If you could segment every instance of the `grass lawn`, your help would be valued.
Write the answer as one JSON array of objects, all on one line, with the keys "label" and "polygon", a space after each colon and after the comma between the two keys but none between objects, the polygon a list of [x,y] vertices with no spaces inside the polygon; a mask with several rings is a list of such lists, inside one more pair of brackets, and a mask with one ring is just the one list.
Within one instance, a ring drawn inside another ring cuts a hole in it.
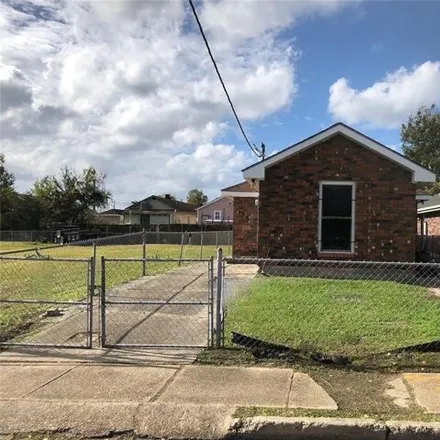
[{"label": "grass lawn", "polygon": [[[49,258],[49,260],[23,259],[19,261],[10,261],[0,260],[0,298],[7,299],[37,299],[71,301],[84,299],[87,294],[87,287],[88,267],[86,262],[73,262],[50,260],[50,258],[80,258],[89,259],[93,253],[93,248],[89,246],[71,246],[67,245],[48,249],[44,249],[42,244],[40,254]],[[50,305],[18,304],[0,303],[0,341],[5,340],[20,330],[24,325],[46,310],[55,307]],[[138,262],[107,262],[107,288],[142,277],[142,264]],[[129,245],[97,246],[97,253],[96,284],[100,284],[100,267],[101,255],[110,258],[142,258],[142,245]],[[147,258],[180,258],[181,249],[179,245],[147,245]],[[202,250],[199,246],[188,246],[184,247],[182,258],[208,258],[216,254],[216,246],[204,246]],[[148,276],[166,272],[178,268],[178,262],[148,262],[146,266]],[[36,245],[31,243],[6,243],[10,245],[27,249]],[[11,255],[19,258],[35,256],[35,251]]]},{"label": "grass lawn", "polygon": [[34,242],[8,242],[0,241],[0,253],[4,252],[20,250],[38,247],[44,247],[53,245],[51,243],[47,244],[45,244]]},{"label": "grass lawn", "polygon": [[226,342],[230,344],[230,335],[233,331],[271,342],[309,350],[318,350],[326,354],[342,353],[353,357],[382,352],[415,344],[425,343],[440,339],[440,298],[431,294],[427,288],[394,282],[270,277],[272,278],[256,278],[241,295],[227,305],[225,329]]}]

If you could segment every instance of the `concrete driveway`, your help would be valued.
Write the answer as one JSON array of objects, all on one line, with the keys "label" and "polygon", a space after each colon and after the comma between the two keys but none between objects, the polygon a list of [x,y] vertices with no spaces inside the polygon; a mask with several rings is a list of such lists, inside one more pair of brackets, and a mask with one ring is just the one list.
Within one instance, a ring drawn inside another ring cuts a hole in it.
[{"label": "concrete driveway", "polygon": [[[105,339],[107,345],[134,345],[194,347],[203,347],[208,345],[208,307],[210,287],[208,277],[208,265],[205,261],[176,269],[161,275],[143,277],[135,281],[114,287],[106,292],[105,328],[106,332]],[[143,304],[138,301],[154,301],[165,302],[162,304]]]},{"label": "concrete driveway", "polygon": [[[208,342],[208,303],[209,299],[208,272],[208,263],[202,262],[180,267],[175,267],[162,274],[142,277],[136,280],[121,284],[107,290],[106,297],[108,301],[105,316],[107,345],[162,346],[206,346]],[[69,347],[86,347],[87,339],[87,306],[60,306],[61,314],[44,318],[32,330],[16,340],[21,343],[30,344],[59,345]],[[101,313],[99,308],[98,297],[93,301],[93,346],[99,347]],[[162,305],[132,304],[137,301],[162,301]],[[131,301],[131,304],[113,304],[112,301]],[[184,300],[187,304],[172,304]]]}]

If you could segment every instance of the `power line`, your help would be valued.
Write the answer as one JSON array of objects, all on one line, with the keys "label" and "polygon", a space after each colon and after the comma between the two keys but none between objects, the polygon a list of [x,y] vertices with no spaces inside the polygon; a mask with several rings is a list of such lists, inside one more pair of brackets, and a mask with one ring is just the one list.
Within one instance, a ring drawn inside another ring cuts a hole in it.
[{"label": "power line", "polygon": [[258,157],[264,160],[265,156],[265,146],[262,142],[260,149],[259,149],[251,144],[244,130],[233,104],[226,87],[218,68],[215,60],[212,53],[207,39],[192,0],[188,0],[190,5],[194,16],[197,22],[199,29],[212,62],[220,82],[222,86],[231,108],[242,134],[252,152]]}]

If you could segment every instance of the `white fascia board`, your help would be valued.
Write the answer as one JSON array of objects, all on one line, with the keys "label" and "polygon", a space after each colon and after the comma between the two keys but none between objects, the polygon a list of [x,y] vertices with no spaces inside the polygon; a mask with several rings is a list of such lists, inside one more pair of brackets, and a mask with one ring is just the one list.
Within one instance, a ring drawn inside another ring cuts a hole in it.
[{"label": "white fascia board", "polygon": [[434,212],[436,211],[440,211],[440,205],[435,205],[433,206],[426,207],[424,208],[422,207],[417,209],[417,213],[420,214]]},{"label": "white fascia board", "polygon": [[231,197],[245,197],[258,198],[259,194],[258,192],[241,192],[235,191],[237,192],[231,191],[222,191],[222,195],[224,196]]},{"label": "white fascia board", "polygon": [[381,155],[409,170],[413,172],[413,182],[436,182],[436,176],[433,172],[409,160],[405,157],[352,129],[342,124],[337,124],[277,154],[262,162],[257,163],[243,170],[243,177],[247,180],[251,179],[264,180],[265,174],[265,169],[291,156],[316,144],[320,143],[337,134],[341,134],[352,140]]}]

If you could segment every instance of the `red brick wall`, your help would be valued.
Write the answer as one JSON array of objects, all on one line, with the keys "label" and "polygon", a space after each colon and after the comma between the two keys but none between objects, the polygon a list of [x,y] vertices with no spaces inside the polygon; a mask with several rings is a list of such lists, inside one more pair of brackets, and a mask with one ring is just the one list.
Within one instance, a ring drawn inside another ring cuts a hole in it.
[{"label": "red brick wall", "polygon": [[233,257],[248,256],[257,256],[257,249],[258,213],[258,209],[255,202],[256,198],[238,197],[234,197],[233,216],[234,220],[233,229]]},{"label": "red brick wall", "polygon": [[[379,155],[353,142],[342,136],[338,135],[329,140],[302,152],[266,169],[265,180],[260,183],[259,208],[259,237],[258,250],[250,240],[253,234],[243,236],[241,220],[234,216],[234,251],[239,250],[240,255],[256,255],[277,258],[341,258],[341,255],[318,254],[319,182],[325,180],[356,181],[355,236],[355,254],[342,257],[360,260],[411,261],[415,259],[416,230],[416,215],[415,186],[412,182],[411,172]],[[243,202],[239,202],[239,207],[243,207]]]},{"label": "red brick wall", "polygon": [[440,217],[433,217],[431,218],[425,218],[425,222],[427,223],[428,233],[428,235],[431,235],[440,236]]}]

